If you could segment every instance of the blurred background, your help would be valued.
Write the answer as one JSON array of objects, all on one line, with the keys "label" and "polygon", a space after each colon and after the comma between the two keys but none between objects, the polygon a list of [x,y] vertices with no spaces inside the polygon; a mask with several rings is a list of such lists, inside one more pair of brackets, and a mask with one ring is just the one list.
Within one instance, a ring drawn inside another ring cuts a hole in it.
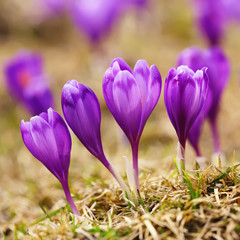
[{"label": "blurred background", "polygon": [[[121,57],[133,68],[138,59],[145,59],[149,65],[155,64],[158,68],[164,81],[170,68],[175,67],[178,54],[184,49],[192,45],[205,49],[209,44],[196,23],[196,14],[192,2],[185,0],[156,0],[142,1],[126,0],[123,5],[117,0],[111,5],[109,1],[99,5],[93,0],[81,5],[78,1],[47,1],[27,0],[23,1],[13,0],[0,0],[0,135],[0,231],[12,231],[15,225],[24,222],[30,222],[42,213],[37,203],[42,203],[47,209],[51,209],[58,199],[63,199],[59,204],[64,204],[64,198],[60,185],[41,163],[34,159],[23,144],[20,132],[20,123],[22,119],[29,121],[31,114],[20,101],[16,100],[9,92],[6,82],[5,65],[20,51],[32,51],[41,55],[43,63],[43,72],[46,76],[47,85],[52,92],[54,99],[54,107],[62,116],[61,105],[61,91],[64,84],[69,80],[74,79],[91,87],[98,97],[100,102],[102,113],[101,131],[105,153],[124,176],[124,160],[122,156],[126,156],[131,159],[130,146],[108,110],[102,94],[102,81],[104,73],[114,58]],[[231,63],[231,77],[223,96],[218,120],[218,124],[222,151],[231,166],[234,150],[236,162],[240,160],[240,111],[239,90],[240,78],[239,74],[240,66],[240,25],[237,19],[228,23],[221,38],[221,46]],[[162,91],[160,100],[145,127],[140,143],[139,162],[141,171],[148,171],[167,176],[173,168],[173,159],[176,154],[177,137],[166,112]],[[70,170],[70,180],[72,191],[76,193],[86,185],[81,178],[101,177],[107,181],[111,181],[111,177],[100,163],[86,151],[77,138],[72,134],[73,143]],[[212,141],[209,125],[205,122],[200,144],[203,154],[209,161],[213,152]],[[188,168],[193,168],[195,155],[189,143],[186,150],[186,159]],[[91,10],[87,3],[93,6],[96,10]],[[98,23],[96,30],[93,26]]]}]

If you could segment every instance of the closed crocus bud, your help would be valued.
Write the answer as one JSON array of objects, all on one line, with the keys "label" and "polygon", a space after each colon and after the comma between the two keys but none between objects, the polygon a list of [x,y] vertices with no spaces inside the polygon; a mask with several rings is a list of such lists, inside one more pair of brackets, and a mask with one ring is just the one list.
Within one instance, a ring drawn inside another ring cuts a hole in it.
[{"label": "closed crocus bud", "polygon": [[202,109],[207,96],[208,86],[208,77],[206,73],[206,68],[199,70],[195,73],[190,69],[186,66],[181,66],[176,69],[174,67],[170,70],[166,79],[164,89],[164,98],[167,111],[170,119],[177,133],[179,142],[178,146],[177,160],[178,168],[181,175],[181,161],[185,166],[185,146],[189,131],[194,122]]},{"label": "closed crocus bud", "polygon": [[121,1],[117,0],[73,0],[70,5],[70,13],[74,23],[79,30],[83,32],[86,36],[92,43],[96,43],[100,41],[105,35],[107,35],[112,28],[114,24],[119,17],[121,10]]},{"label": "closed crocus bud", "polygon": [[[197,156],[197,160],[200,159],[204,159],[202,158],[201,157],[201,153],[199,147],[199,141],[201,134],[203,123],[209,111],[212,101],[212,97],[210,91],[208,91],[208,95],[205,103],[200,113],[197,118],[194,122],[190,130],[188,137],[189,142],[190,142],[194,149]],[[205,66],[206,62],[204,59],[204,55],[202,50],[196,47],[189,47],[181,52],[179,55],[177,62],[177,66],[184,65],[186,65],[194,71],[200,70],[201,69]],[[202,167],[200,168],[204,167],[204,161],[201,161],[202,165],[198,164]]]},{"label": "closed crocus bud", "polygon": [[211,45],[215,45],[219,44],[222,40],[223,35],[226,27],[227,19],[226,11],[224,3],[225,0],[193,0],[195,11],[196,20],[198,25],[201,32]]},{"label": "closed crocus bud", "polygon": [[[229,61],[225,55],[221,48],[216,46],[217,47],[211,47],[204,50],[194,47],[188,48],[181,52],[178,58],[177,65],[186,65],[195,71],[203,68],[204,67],[208,68],[207,72],[209,79],[209,93],[206,102],[205,106],[203,108],[204,112],[202,116],[209,118],[211,126],[213,136],[214,146],[214,152],[219,154],[221,150],[220,148],[219,137],[217,126],[217,118],[219,110],[222,94],[229,80],[230,72],[230,65]],[[201,120],[197,122],[202,123]]]},{"label": "closed crocus bud", "polygon": [[85,147],[97,158],[102,162],[102,163],[110,172],[116,179],[119,183],[122,188],[127,192],[130,198],[130,193],[127,188],[119,174],[106,158],[103,150],[101,136],[100,132],[101,116],[100,105],[98,100],[94,92],[88,87],[80,83],[75,80],[69,80],[64,86],[62,92],[62,108],[64,116],[68,124],[72,130]]},{"label": "closed crocus bud", "polygon": [[70,161],[71,143],[71,137],[68,129],[64,121],[60,115],[55,111],[53,109],[49,108],[47,112],[48,113],[44,112],[37,116],[32,117],[29,122],[21,121],[21,130],[23,141],[26,146],[33,156],[39,160],[61,183],[65,193],[68,202],[72,210],[75,215],[80,215],[73,201],[69,190],[68,179],[68,174]]},{"label": "closed crocus bud", "polygon": [[29,112],[33,115],[37,115],[44,111],[47,111],[48,108],[53,106],[53,96],[47,84],[46,80],[46,76],[43,72],[43,65],[41,56],[39,54],[26,51],[20,51],[16,56],[9,60],[5,65],[4,71],[6,80],[6,85],[8,90],[14,99],[18,101],[24,105]]},{"label": "closed crocus bud", "polygon": [[139,142],[142,132],[147,120],[155,107],[160,96],[161,90],[161,76],[156,66],[152,65],[150,68],[145,60],[138,60],[133,71],[131,69],[125,61],[119,58],[115,58],[112,62],[110,67],[105,73],[103,80],[103,92],[106,103],[113,116],[129,140],[132,148],[135,185],[136,190],[139,191],[138,168],[138,148]]}]

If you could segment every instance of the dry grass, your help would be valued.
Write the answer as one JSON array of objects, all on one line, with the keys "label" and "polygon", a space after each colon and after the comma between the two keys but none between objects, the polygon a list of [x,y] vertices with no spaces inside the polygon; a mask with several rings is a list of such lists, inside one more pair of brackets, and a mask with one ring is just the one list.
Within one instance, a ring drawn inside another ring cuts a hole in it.
[{"label": "dry grass", "polygon": [[50,210],[48,212],[42,213],[43,217],[26,224],[22,222],[1,227],[5,236],[9,239],[15,236],[15,239],[124,239],[194,239],[239,239],[240,235],[240,184],[238,184],[240,176],[238,165],[225,170],[210,165],[205,171],[196,170],[190,171],[185,174],[190,181],[193,191],[199,194],[196,198],[192,199],[190,189],[186,183],[179,180],[176,174],[167,178],[157,176],[156,173],[142,172],[140,176],[141,190],[141,199],[137,206],[126,198],[121,190],[115,184],[108,184],[99,179],[91,180],[84,179],[85,185],[78,194],[75,194],[75,201],[82,217],[76,217],[68,212],[68,207],[62,207],[58,208],[59,203],[53,206],[54,211]]}]

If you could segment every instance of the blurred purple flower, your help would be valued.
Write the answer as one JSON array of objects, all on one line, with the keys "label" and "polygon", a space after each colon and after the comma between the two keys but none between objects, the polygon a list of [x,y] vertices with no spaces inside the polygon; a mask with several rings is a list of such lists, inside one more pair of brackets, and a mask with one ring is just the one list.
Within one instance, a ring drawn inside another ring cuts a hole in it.
[{"label": "blurred purple flower", "polygon": [[133,71],[131,69],[125,61],[119,58],[115,58],[112,62],[110,66],[105,73],[103,80],[103,92],[106,103],[110,111],[117,122],[128,138],[132,147],[134,176],[135,182],[135,190],[139,191],[138,168],[138,148],[139,142],[142,132],[147,120],[155,107],[160,96],[161,90],[161,76],[156,66],[152,65],[150,68],[145,60],[138,60]]},{"label": "blurred purple flower", "polygon": [[73,0],[70,6],[70,13],[75,24],[86,36],[89,40],[93,43],[99,42],[103,37],[109,33],[122,11],[122,5],[121,1],[117,0]]},{"label": "blurred purple flower", "polygon": [[46,82],[46,76],[43,72],[43,65],[41,56],[39,54],[26,51],[21,51],[15,56],[6,63],[4,70],[6,81],[6,85],[8,90],[12,96],[17,101],[21,102],[27,109],[32,115],[37,115],[44,111],[53,106],[53,97],[51,92]]},{"label": "blurred purple flower", "polygon": [[126,0],[126,2],[127,2],[131,5],[129,6],[134,6],[139,8],[143,8],[146,7],[149,1],[147,0]]},{"label": "blurred purple flower", "polygon": [[197,71],[196,73],[192,70],[186,66],[181,66],[176,69],[174,67],[170,70],[166,79],[164,89],[164,98],[167,111],[170,119],[177,133],[179,142],[178,146],[177,165],[181,174],[181,160],[185,166],[185,146],[188,135],[191,127],[198,116],[202,109],[207,96],[208,88],[208,78],[206,72],[206,68]]},{"label": "blurred purple flower", "polygon": [[101,136],[100,132],[101,116],[100,105],[98,100],[94,92],[88,87],[80,83],[75,80],[69,80],[64,86],[62,92],[62,107],[63,113],[68,124],[72,130],[85,147],[97,158],[102,162],[102,163],[110,172],[116,179],[120,185],[128,194],[130,196],[129,192],[121,177],[106,158],[103,150]]},{"label": "blurred purple flower", "polygon": [[43,7],[45,7],[51,12],[56,14],[60,14],[64,12],[67,8],[68,4],[68,0],[40,0]]},{"label": "blurred purple flower", "polygon": [[195,11],[195,15],[198,26],[204,36],[209,42],[212,45],[216,45],[220,43],[222,39],[227,21],[226,8],[225,10],[224,1],[226,0],[193,0]]},{"label": "blurred purple flower", "polygon": [[[178,60],[177,65],[186,65],[195,71],[200,69],[204,67],[208,68],[207,72],[209,79],[209,92],[206,103],[203,109],[202,117],[204,118],[208,115],[210,122],[213,135],[214,145],[214,152],[219,154],[220,150],[219,138],[217,128],[217,118],[219,110],[220,102],[222,94],[229,80],[230,70],[230,66],[229,62],[227,58],[224,54],[220,47],[211,47],[205,50],[200,49],[195,47],[191,47],[184,50],[179,56]],[[196,144],[198,141],[199,137],[197,134],[193,139],[193,134],[189,134],[191,135],[189,139],[196,151]],[[203,119],[198,121],[198,128],[201,129]],[[193,132],[197,130],[195,129]]]},{"label": "blurred purple flower", "polygon": [[228,18],[231,22],[231,20],[237,21],[240,21],[240,1],[238,0],[224,0],[224,4],[225,10],[227,13]]},{"label": "blurred purple flower", "polygon": [[49,108],[47,114],[45,111],[38,116],[32,117],[29,122],[24,122],[22,119],[21,126],[21,130],[23,141],[26,146],[33,156],[39,160],[61,183],[65,193],[68,202],[72,210],[75,215],[80,215],[73,201],[69,190],[68,179],[68,174],[70,161],[71,143],[71,137],[68,129],[64,121],[60,115],[51,108]]}]

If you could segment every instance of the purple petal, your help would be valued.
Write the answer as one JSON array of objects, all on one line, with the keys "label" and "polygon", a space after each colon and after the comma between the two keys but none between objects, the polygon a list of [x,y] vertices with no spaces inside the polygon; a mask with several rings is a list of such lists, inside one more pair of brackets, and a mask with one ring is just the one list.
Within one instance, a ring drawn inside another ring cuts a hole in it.
[{"label": "purple petal", "polygon": [[72,80],[65,84],[63,88],[62,95],[62,107],[65,118],[68,124],[73,131],[82,143],[92,154],[100,159],[103,154],[102,144],[101,140],[100,129],[101,117],[100,106],[97,98],[93,91],[85,85],[81,84],[74,80]]},{"label": "purple petal", "polygon": [[[129,66],[123,59],[119,58],[115,58],[112,62],[110,66],[111,67],[113,67],[114,63],[115,63],[117,62],[119,67],[121,71],[126,70],[130,72],[131,74],[132,72],[132,70]],[[116,77],[116,74],[115,75]]]},{"label": "purple petal", "polygon": [[133,73],[140,90],[141,95],[142,107],[142,116],[140,130],[139,132],[142,132],[145,124],[157,103],[160,96],[161,90],[161,77],[159,72],[156,66],[155,65],[151,66],[151,67],[150,71],[147,62],[144,60],[138,60],[136,64]]},{"label": "purple petal", "polygon": [[116,120],[129,139],[131,141],[135,141],[139,133],[139,129],[141,118],[142,111],[140,90],[134,78],[131,73],[125,70],[126,71],[119,72],[114,80],[113,87],[113,98],[115,106],[114,115],[115,120]]},{"label": "purple petal", "polygon": [[94,43],[99,41],[112,29],[113,25],[119,17],[121,8],[119,8],[119,0],[91,0],[85,1],[73,0],[70,5],[70,11],[72,19],[75,24],[86,36],[90,41]]},{"label": "purple petal", "polygon": [[71,141],[70,134],[65,123],[59,114],[51,109],[49,109],[47,113],[43,113],[39,116],[32,117],[29,122],[21,121],[21,131],[24,143],[31,153],[35,157],[45,165],[60,181],[62,183],[67,180],[68,175],[68,171],[70,159]]},{"label": "purple petal", "polygon": [[41,154],[39,150],[37,145],[35,143],[32,136],[31,131],[31,126],[30,122],[24,122],[22,119],[20,127],[23,140],[24,143],[33,156],[43,163],[45,166],[45,160]]},{"label": "purple petal", "polygon": [[227,17],[226,10],[224,7],[224,1],[220,0],[197,0],[195,1],[196,5],[195,8],[196,15],[196,19],[198,23],[200,29],[202,33],[205,37],[212,45],[216,45],[220,43],[222,39],[224,32],[226,24]]},{"label": "purple petal", "polygon": [[54,134],[52,129],[50,125],[45,121],[37,116],[36,117],[32,117],[30,120],[31,127],[30,128],[32,137],[41,155],[44,160],[43,164],[59,179],[61,179],[61,169],[59,165],[59,161],[60,161],[59,157],[58,150]]},{"label": "purple petal", "polygon": [[23,98],[23,91],[25,87],[33,83],[33,79],[34,77],[42,74],[42,59],[40,55],[26,51],[22,51],[18,53],[12,58],[13,59],[8,60],[6,64],[5,63],[4,71],[6,79],[6,84],[9,91],[12,95],[12,96],[18,100],[22,100]]},{"label": "purple petal", "polygon": [[177,64],[177,66],[183,65],[187,65],[190,68],[195,72],[198,70],[199,70],[206,65],[206,62],[203,55],[203,51],[199,48],[192,46],[194,47],[191,47],[187,48],[180,53],[178,57]]},{"label": "purple petal", "polygon": [[177,70],[171,69],[165,83],[165,94],[164,98],[168,114],[173,125],[178,135],[179,140],[182,146],[185,147],[185,143],[190,129],[193,123],[201,110],[203,106],[204,101],[206,97],[206,88],[205,71],[199,71],[195,75],[193,71],[185,66],[180,66]]},{"label": "purple petal", "polygon": [[70,133],[67,127],[67,126],[61,116],[55,111],[54,111],[50,108],[48,111],[48,123],[52,126],[53,132],[58,150],[59,158],[60,159],[62,159],[61,163],[62,165],[62,169],[66,170],[65,175],[66,173],[67,175],[70,162],[71,142],[71,138]]},{"label": "purple petal", "polygon": [[224,54],[220,47],[213,47],[211,48],[210,48],[205,51],[205,55],[208,62],[207,62],[209,81],[209,87],[212,94],[213,102],[212,100],[212,105],[210,109],[209,114],[210,119],[215,119],[218,113],[219,107],[220,102],[222,94],[230,78],[230,64],[227,58]]}]

